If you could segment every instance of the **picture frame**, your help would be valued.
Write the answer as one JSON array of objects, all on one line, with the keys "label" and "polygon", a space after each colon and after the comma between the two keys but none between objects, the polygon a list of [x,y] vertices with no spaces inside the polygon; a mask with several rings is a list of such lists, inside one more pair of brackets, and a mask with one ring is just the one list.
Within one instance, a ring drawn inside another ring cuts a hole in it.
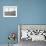
[{"label": "picture frame", "polygon": [[3,17],[17,17],[17,6],[3,6]]},{"label": "picture frame", "polygon": [[[18,42],[21,42],[19,41],[26,39],[24,37],[21,39],[22,36],[26,36],[24,35],[22,35],[21,31],[24,31],[22,30],[27,31],[28,29],[28,35],[31,36],[33,38],[29,38],[25,40],[37,41],[46,41],[46,24],[18,24]],[[33,32],[33,34],[31,34],[29,33]],[[36,32],[37,33],[34,32],[35,30]],[[29,34],[30,34],[31,35],[29,35]],[[38,37],[38,35],[39,35],[39,36]],[[36,38],[36,36],[37,36],[37,37]]]}]

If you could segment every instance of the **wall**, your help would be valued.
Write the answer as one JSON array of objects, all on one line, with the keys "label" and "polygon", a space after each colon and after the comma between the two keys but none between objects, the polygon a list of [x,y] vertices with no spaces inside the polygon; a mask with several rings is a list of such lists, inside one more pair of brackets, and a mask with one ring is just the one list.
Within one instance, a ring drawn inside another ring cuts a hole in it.
[{"label": "wall", "polygon": [[[8,37],[9,32],[16,32],[17,35],[18,30],[17,29],[17,25],[20,24],[46,24],[46,0],[0,0],[0,44],[7,44],[8,42],[7,35]],[[7,4],[8,6],[11,5],[17,5],[18,7],[18,14],[17,12],[18,16],[17,18],[4,18],[2,12],[3,14],[3,6],[6,6]],[[16,42],[17,44],[17,39]]]},{"label": "wall", "polygon": [[[10,6],[18,5],[18,0],[13,0],[15,1],[11,0],[0,0],[0,44],[7,44],[9,42],[8,38],[8,34],[11,32],[16,32],[16,36],[17,34],[17,27],[18,19],[16,18],[7,18],[3,17],[3,6],[8,6],[12,5]],[[17,41],[18,43],[17,38],[15,42],[17,43]]]}]

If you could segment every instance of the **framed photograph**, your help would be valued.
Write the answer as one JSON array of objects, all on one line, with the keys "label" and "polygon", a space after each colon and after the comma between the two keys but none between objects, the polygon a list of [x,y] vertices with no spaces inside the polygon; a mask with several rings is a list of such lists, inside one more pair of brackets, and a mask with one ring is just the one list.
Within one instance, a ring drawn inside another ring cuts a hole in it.
[{"label": "framed photograph", "polygon": [[19,42],[23,40],[27,40],[26,41],[28,40],[35,41],[46,41],[46,25],[42,25],[34,24],[36,25],[32,24],[19,24],[18,27],[18,40]]},{"label": "framed photograph", "polygon": [[3,17],[17,17],[17,6],[3,6]]}]

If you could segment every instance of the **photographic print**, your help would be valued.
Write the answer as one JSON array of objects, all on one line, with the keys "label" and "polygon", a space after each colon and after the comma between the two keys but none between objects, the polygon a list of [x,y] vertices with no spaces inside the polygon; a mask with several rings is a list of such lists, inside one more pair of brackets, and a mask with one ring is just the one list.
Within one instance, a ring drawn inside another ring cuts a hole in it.
[{"label": "photographic print", "polygon": [[17,17],[17,6],[3,6],[3,17]]},{"label": "photographic print", "polygon": [[33,44],[34,46],[34,42],[36,44],[40,43],[39,44],[40,45],[41,45],[40,42],[41,43],[46,42],[46,25],[37,25],[25,24],[21,24],[19,25],[18,26],[18,41],[20,44],[18,45],[23,46],[31,46]]}]

